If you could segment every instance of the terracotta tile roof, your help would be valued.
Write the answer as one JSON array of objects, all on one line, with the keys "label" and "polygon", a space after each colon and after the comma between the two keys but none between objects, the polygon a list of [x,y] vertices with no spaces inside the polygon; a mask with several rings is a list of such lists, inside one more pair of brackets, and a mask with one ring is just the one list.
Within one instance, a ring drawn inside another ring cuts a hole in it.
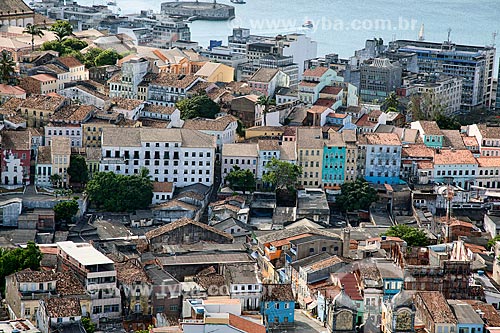
[{"label": "terracotta tile roof", "polygon": [[434,167],[434,163],[429,161],[418,161],[417,163],[417,167],[420,169],[433,169]]},{"label": "terracotta tile roof", "polygon": [[179,207],[186,210],[193,211],[193,212],[198,210],[198,207],[194,205],[187,203],[177,199],[173,199],[156,205],[151,208],[154,210],[164,210],[170,208],[175,208]]},{"label": "terracotta tile roof", "polygon": [[472,251],[470,252],[477,253],[482,253],[486,251],[486,248],[483,246],[475,244],[468,243],[464,243],[465,248],[466,248]]},{"label": "terracotta tile roof", "polygon": [[38,147],[37,162],[35,163],[40,164],[50,164],[52,163],[51,156],[51,146],[40,146]]},{"label": "terracotta tile roof", "polygon": [[229,313],[229,324],[234,327],[244,332],[251,333],[266,333],[266,329],[265,326],[258,324],[254,322],[235,315]]},{"label": "terracotta tile roof", "polygon": [[314,87],[320,84],[319,83],[319,82],[304,81],[300,81],[302,82],[299,82],[299,86],[310,87]]},{"label": "terracotta tile roof", "polygon": [[412,145],[404,146],[402,149],[402,156],[404,157],[423,158],[427,158],[432,159],[434,156],[434,152],[436,152],[432,149],[424,145],[418,144],[416,145]]},{"label": "terracotta tile roof", "polygon": [[332,109],[334,104],[336,103],[336,100],[328,98],[318,98],[314,104],[316,106],[328,107],[328,108]]},{"label": "terracotta tile roof", "polygon": [[313,105],[307,111],[308,113],[317,114],[321,114],[328,110],[329,110],[329,108],[325,106]]},{"label": "terracotta tile roof", "polygon": [[281,246],[290,244],[290,241],[299,239],[307,237],[314,236],[310,233],[305,233],[303,234],[297,235],[295,236],[282,239],[270,242],[271,245],[275,247],[281,247]]},{"label": "terracotta tile roof", "polygon": [[462,136],[463,141],[465,146],[468,147],[476,147],[480,145],[478,143],[476,137],[466,136]]},{"label": "terracotta tile roof", "polygon": [[45,299],[45,304],[47,313],[50,318],[72,317],[81,316],[81,311],[80,302],[78,298],[64,298],[54,297]]},{"label": "terracotta tile roof", "polygon": [[435,121],[419,121],[420,125],[424,131],[426,135],[442,135],[441,129],[439,127]]},{"label": "terracotta tile roof", "polygon": [[343,119],[347,117],[349,115],[345,114],[337,113],[333,112],[328,115],[328,117],[333,118]]},{"label": "terracotta tile roof", "polygon": [[44,82],[56,81],[57,79],[57,78],[49,74],[39,74],[29,77],[31,78],[39,81]]},{"label": "terracotta tile roof", "polygon": [[489,127],[483,124],[479,125],[477,125],[478,128],[483,137],[483,141],[485,139],[500,139],[500,127]]},{"label": "terracotta tile roof", "polygon": [[398,135],[394,133],[367,133],[363,135],[362,134],[361,139],[366,139],[366,144],[373,145],[381,145],[400,146],[401,142]]},{"label": "terracotta tile roof", "polygon": [[14,131],[8,130],[10,131],[3,131],[1,136],[2,138],[2,150],[31,150],[31,140],[29,131]]},{"label": "terracotta tile roof", "polygon": [[86,287],[81,283],[75,275],[69,272],[63,272],[61,273],[57,273],[56,289],[57,293],[63,296],[87,295]]},{"label": "terracotta tile roof", "polygon": [[360,292],[357,282],[355,274],[351,273],[342,274],[342,272],[339,277],[339,281],[344,287],[345,293],[354,301],[362,301],[363,297]]},{"label": "terracotta tile roof", "polygon": [[[384,237],[387,238],[383,241],[387,241],[402,242],[400,243],[404,242],[401,238],[397,237],[387,236]],[[368,242],[381,242],[382,240],[382,238],[380,237],[375,237],[365,240]]]},{"label": "terracotta tile roof", "polygon": [[166,114],[170,115],[173,114],[176,109],[176,107],[170,106],[165,106],[150,104],[146,104],[143,109],[144,112],[148,112],[162,114]]},{"label": "terracotta tile roof", "polygon": [[303,73],[303,77],[320,77],[325,74],[328,70],[328,68],[326,67],[321,67],[319,66],[317,67],[305,70]]},{"label": "terracotta tile roof", "polygon": [[337,256],[335,255],[331,257],[323,260],[318,261],[308,266],[308,270],[313,271],[321,270],[321,269],[329,267],[339,263],[343,262],[343,260]]},{"label": "terracotta tile roof", "polygon": [[112,99],[112,104],[118,108],[131,111],[135,109],[140,106],[143,102],[143,101],[135,99],[132,99],[117,97],[113,98]]},{"label": "terracotta tile roof", "polygon": [[133,262],[133,260],[129,260],[124,262],[115,262],[115,266],[117,273],[117,280],[123,284],[127,284],[129,285],[137,283],[149,283],[150,281],[146,273],[143,268],[139,263]]},{"label": "terracotta tile roof", "polygon": [[162,192],[171,193],[173,190],[173,183],[171,182],[153,182],[153,192]]},{"label": "terracotta tile roof", "polygon": [[24,101],[24,99],[12,97],[4,102],[1,106],[0,104],[0,109],[3,111],[12,112],[16,112],[20,107]]},{"label": "terracotta tile roof", "polygon": [[478,157],[476,159],[479,167],[500,167],[500,157]]},{"label": "terracotta tile roof", "polygon": [[432,319],[435,323],[447,323],[456,324],[457,322],[455,317],[442,293],[438,291],[426,291],[424,292],[420,291],[416,293],[420,298],[431,315]]},{"label": "terracotta tile roof", "polygon": [[369,116],[368,114],[364,114],[355,122],[356,126],[361,127],[374,127],[378,124],[377,123],[369,120]]},{"label": "terracotta tile roof", "polygon": [[333,95],[338,95],[343,89],[342,87],[332,86],[326,86],[319,92],[321,93]]},{"label": "terracotta tile roof", "polygon": [[187,218],[182,218],[176,221],[162,226],[152,230],[146,233],[145,235],[148,240],[158,237],[166,233],[170,232],[174,230],[191,224],[222,236],[232,240],[233,236],[207,225]]},{"label": "terracotta tile roof", "polygon": [[231,115],[226,115],[215,119],[199,118],[189,119],[184,122],[183,128],[187,129],[196,130],[218,131],[222,131],[226,130],[229,125],[235,122],[237,122],[237,118]]},{"label": "terracotta tile roof", "polygon": [[76,122],[80,123],[89,118],[96,110],[95,106],[91,105],[68,105],[54,112],[50,119],[51,121],[64,122]]},{"label": "terracotta tile roof", "polygon": [[267,83],[271,81],[276,75],[279,71],[279,69],[273,68],[259,68],[255,74],[249,79],[249,81],[258,82],[262,82]]},{"label": "terracotta tile roof", "polygon": [[0,84],[0,94],[13,95],[22,95],[26,94],[26,91],[22,88],[18,86],[7,85],[5,84]]},{"label": "terracotta tile roof", "polygon": [[77,59],[73,57],[69,56],[67,57],[60,57],[56,59],[56,60],[68,68],[71,68],[83,66],[83,64]]},{"label": "terracotta tile roof", "polygon": [[23,270],[13,274],[18,282],[35,282],[40,283],[47,282],[56,281],[58,277],[58,274],[50,271],[34,271],[28,268],[28,269]]},{"label": "terracotta tile roof", "polygon": [[483,314],[483,318],[485,322],[485,324],[489,327],[500,327],[500,315],[493,305],[485,303],[481,301],[473,300],[463,300],[463,302],[465,302],[469,304],[477,311],[481,311]]},{"label": "terracotta tile roof", "polygon": [[277,140],[259,140],[258,143],[258,147],[260,151],[279,151],[280,149],[279,141]]},{"label": "terracotta tile roof", "polygon": [[290,284],[263,284],[262,301],[293,301],[295,300],[292,289]]},{"label": "terracotta tile roof", "polygon": [[24,100],[20,106],[22,108],[23,108],[52,111],[52,112],[61,107],[65,101],[65,97],[59,96],[60,95],[55,96],[43,95],[32,95],[25,100]]},{"label": "terracotta tile roof", "polygon": [[155,76],[153,80],[150,82],[150,86],[153,85],[172,87],[177,88],[181,88],[185,89],[195,82],[199,78],[193,75],[180,75],[168,73],[162,73]]},{"label": "terracotta tile roof", "polygon": [[478,164],[472,153],[468,150],[441,150],[435,154],[434,159],[434,164],[437,165],[464,164]]}]

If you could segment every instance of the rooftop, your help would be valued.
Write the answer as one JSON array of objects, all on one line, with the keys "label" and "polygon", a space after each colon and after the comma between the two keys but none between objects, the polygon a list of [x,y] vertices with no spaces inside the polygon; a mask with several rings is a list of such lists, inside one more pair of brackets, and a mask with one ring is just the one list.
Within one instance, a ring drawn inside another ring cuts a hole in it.
[{"label": "rooftop", "polygon": [[29,131],[12,131],[2,131],[2,150],[31,150],[31,140]]},{"label": "rooftop", "polygon": [[174,184],[171,182],[153,182],[153,192],[161,192],[170,193],[174,190],[173,189]]},{"label": "rooftop", "polygon": [[149,279],[147,275],[142,266],[138,262],[134,262],[135,260],[130,260],[123,262],[115,262],[115,266],[117,273],[117,280],[122,283],[129,284],[129,285],[137,283],[149,283]]},{"label": "rooftop", "polygon": [[226,115],[215,119],[197,118],[185,120],[183,127],[185,129],[197,130],[216,131],[222,131],[226,130],[229,125],[235,122],[237,122],[237,118],[231,115]]},{"label": "rooftop", "polygon": [[441,135],[443,134],[441,130],[435,121],[419,121],[417,122],[421,124],[420,125],[425,133],[421,133],[423,134],[428,135]]},{"label": "rooftop", "polygon": [[325,67],[320,66],[305,70],[303,73],[303,77],[316,77],[318,78],[324,75],[328,70],[328,68],[326,67]]},{"label": "rooftop", "polygon": [[80,302],[78,298],[65,298],[53,297],[51,298],[45,299],[45,303],[47,314],[49,318],[53,318],[72,317],[81,316]]},{"label": "rooftop", "polygon": [[113,261],[97,250],[91,244],[87,243],[75,243],[71,241],[66,241],[62,242],[58,242],[57,245],[59,249],[63,251],[78,262],[84,266],[92,265],[107,264],[113,264]]},{"label": "rooftop", "polygon": [[418,291],[417,294],[423,302],[423,304],[429,312],[432,318],[435,323],[445,323],[456,324],[457,322],[454,315],[451,310],[442,293],[438,291]]},{"label": "rooftop", "polygon": [[362,143],[370,145],[379,145],[400,146],[401,142],[397,134],[393,133],[367,133],[363,135],[362,135],[360,139],[360,143]]},{"label": "rooftop", "polygon": [[222,148],[222,156],[233,157],[231,156],[238,157],[258,157],[258,144],[252,143],[235,143],[233,144],[224,144]]},{"label": "rooftop", "polygon": [[140,106],[143,102],[143,101],[135,99],[131,99],[119,97],[114,97],[116,98],[112,98],[112,105],[120,109],[122,109],[130,111],[135,109]]},{"label": "rooftop", "polygon": [[34,271],[30,269],[26,269],[13,274],[18,282],[38,282],[38,283],[55,281],[57,278],[57,273],[54,273],[50,271]]},{"label": "rooftop", "polygon": [[188,225],[193,225],[212,232],[232,240],[233,238],[232,236],[226,233],[207,225],[203,223],[199,222],[186,218],[182,218],[176,221],[162,226],[152,230],[146,233],[145,235],[147,239],[150,239],[158,237],[168,232],[170,232],[178,228],[184,227]]},{"label": "rooftop", "polygon": [[434,157],[434,165],[448,165],[467,164],[472,165],[477,164],[477,162],[473,155],[471,151],[463,149],[461,150],[453,150],[455,149],[447,150],[443,149],[436,153]]},{"label": "rooftop", "polygon": [[262,301],[294,301],[295,299],[293,294],[292,289],[290,284],[263,284]]},{"label": "rooftop", "polygon": [[259,68],[255,74],[248,80],[250,81],[259,82],[263,82],[267,83],[271,81],[276,75],[279,71],[279,69],[273,68]]}]

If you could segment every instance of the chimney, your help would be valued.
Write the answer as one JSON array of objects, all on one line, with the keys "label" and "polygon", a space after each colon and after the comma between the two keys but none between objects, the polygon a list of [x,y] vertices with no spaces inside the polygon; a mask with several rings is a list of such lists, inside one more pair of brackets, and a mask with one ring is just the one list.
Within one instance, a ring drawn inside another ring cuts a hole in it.
[{"label": "chimney", "polygon": [[343,243],[342,252],[342,256],[345,257],[349,257],[350,247],[350,230],[347,228],[343,228],[341,234]]}]

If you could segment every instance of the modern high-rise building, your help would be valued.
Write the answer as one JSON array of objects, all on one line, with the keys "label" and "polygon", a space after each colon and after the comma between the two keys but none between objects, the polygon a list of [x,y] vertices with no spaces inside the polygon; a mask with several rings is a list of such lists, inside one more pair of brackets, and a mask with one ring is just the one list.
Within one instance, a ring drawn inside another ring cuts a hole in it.
[{"label": "modern high-rise building", "polygon": [[452,43],[448,41],[441,43],[422,41],[402,40],[398,40],[390,43],[390,48],[399,52],[408,53],[416,53],[420,72],[432,74],[439,73],[463,78],[463,85],[461,102],[463,111],[483,107],[489,108],[493,103],[495,96],[493,96],[493,77],[495,57],[496,51],[494,47],[488,46],[482,46],[460,45]]},{"label": "modern high-rise building", "polygon": [[500,91],[499,87],[500,79],[500,60],[499,62],[498,78],[497,81],[496,98],[496,109],[500,109]]}]

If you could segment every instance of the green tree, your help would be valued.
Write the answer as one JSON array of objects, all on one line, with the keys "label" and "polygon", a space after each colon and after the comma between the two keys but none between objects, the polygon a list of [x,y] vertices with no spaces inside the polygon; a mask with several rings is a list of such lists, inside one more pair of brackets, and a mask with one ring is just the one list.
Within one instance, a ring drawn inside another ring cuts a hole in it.
[{"label": "green tree", "polygon": [[71,182],[80,183],[85,184],[89,178],[88,174],[88,170],[85,158],[80,155],[71,155],[70,160],[70,165],[67,171]]},{"label": "green tree", "polygon": [[436,122],[440,129],[451,130],[458,130],[462,127],[461,126],[460,122],[455,118],[451,116],[447,116],[445,115],[441,112],[440,112],[436,114],[435,115],[433,119]]},{"label": "green tree", "polygon": [[341,187],[341,193],[336,199],[336,205],[343,211],[368,210],[371,204],[378,200],[377,192],[367,181],[361,178],[357,178],[354,182],[350,182],[344,183]]},{"label": "green tree", "polygon": [[187,98],[177,102],[176,107],[181,111],[181,117],[183,120],[196,118],[199,117],[214,119],[216,114],[220,112],[220,106],[212,100],[204,93],[195,96],[191,98]]},{"label": "green tree", "polygon": [[225,180],[233,190],[241,190],[244,194],[248,191],[253,191],[256,185],[255,181],[255,177],[253,173],[248,169],[244,170],[235,165],[226,177]]},{"label": "green tree", "polygon": [[12,57],[8,51],[4,50],[1,51],[0,62],[0,71],[1,79],[2,83],[6,83],[7,84],[13,81],[14,77],[15,69],[15,65],[16,65]]},{"label": "green tree", "polygon": [[258,97],[257,104],[264,107],[263,110],[262,122],[262,126],[266,126],[266,117],[269,111],[269,107],[273,105],[276,105],[275,100],[274,100],[269,96],[262,95]]},{"label": "green tree", "polygon": [[397,111],[400,105],[400,103],[398,97],[395,92],[391,92],[388,96],[384,101],[382,105],[382,108],[385,112],[389,112],[389,109]]},{"label": "green tree", "polygon": [[497,241],[500,241],[500,235],[496,235],[494,238],[490,239],[487,243],[487,249],[489,250],[493,250],[494,247]]},{"label": "green tree", "polygon": [[417,228],[402,224],[399,225],[391,226],[387,232],[383,235],[394,237],[398,237],[405,241],[408,246],[425,246],[429,245],[429,240],[426,234],[423,230]]},{"label": "green tree", "polygon": [[92,322],[88,316],[86,316],[81,318],[81,322],[83,327],[84,328],[86,333],[94,333],[96,328],[94,323]]},{"label": "green tree", "polygon": [[29,22],[26,26],[24,31],[23,32],[23,33],[31,35],[31,39],[32,51],[34,51],[34,40],[35,36],[40,37],[40,38],[45,35],[42,29],[36,25],[34,25],[30,23]]},{"label": "green tree", "polygon": [[87,47],[88,45],[88,43],[84,41],[80,40],[76,38],[65,38],[61,43],[64,47],[68,48],[74,51],[79,51]]},{"label": "green tree", "polygon": [[59,187],[62,180],[62,179],[61,175],[57,174],[52,174],[49,178],[50,182],[51,182],[53,187]]},{"label": "green tree", "polygon": [[152,189],[152,183],[150,178],[146,169],[142,169],[140,174],[136,175],[120,175],[110,172],[97,172],[87,184],[85,190],[91,202],[97,206],[97,208],[105,211],[116,212],[134,211],[134,210],[147,208],[150,204],[153,196]]},{"label": "green tree", "polygon": [[96,66],[95,61],[96,57],[100,55],[103,51],[102,49],[93,47],[94,48],[89,48],[86,52],[83,57],[85,66],[88,68]]},{"label": "green tree", "polygon": [[287,190],[294,191],[298,183],[298,179],[302,172],[302,168],[301,167],[289,162],[283,161],[274,158],[265,165],[265,173],[263,176],[263,181],[272,185],[273,188],[277,190]]},{"label": "green tree", "polygon": [[107,49],[98,54],[94,59],[95,66],[114,65],[116,65],[117,61],[123,57],[119,54],[119,53],[112,49]]},{"label": "green tree", "polygon": [[78,204],[76,200],[71,200],[67,201],[63,201],[59,202],[54,206],[54,210],[57,223],[58,222],[71,222],[73,218],[77,213],[79,209],[79,208]]},{"label": "green tree", "polygon": [[36,244],[32,242],[28,242],[26,248],[20,248],[10,249],[0,248],[0,289],[3,294],[5,287],[5,277],[21,270],[26,269],[38,270],[40,268],[40,264],[42,257],[42,253]]},{"label": "green tree", "polygon": [[70,36],[73,32],[73,28],[71,24],[67,21],[63,20],[58,20],[53,24],[50,29],[55,35],[57,39],[57,41],[62,42],[66,37]]}]

